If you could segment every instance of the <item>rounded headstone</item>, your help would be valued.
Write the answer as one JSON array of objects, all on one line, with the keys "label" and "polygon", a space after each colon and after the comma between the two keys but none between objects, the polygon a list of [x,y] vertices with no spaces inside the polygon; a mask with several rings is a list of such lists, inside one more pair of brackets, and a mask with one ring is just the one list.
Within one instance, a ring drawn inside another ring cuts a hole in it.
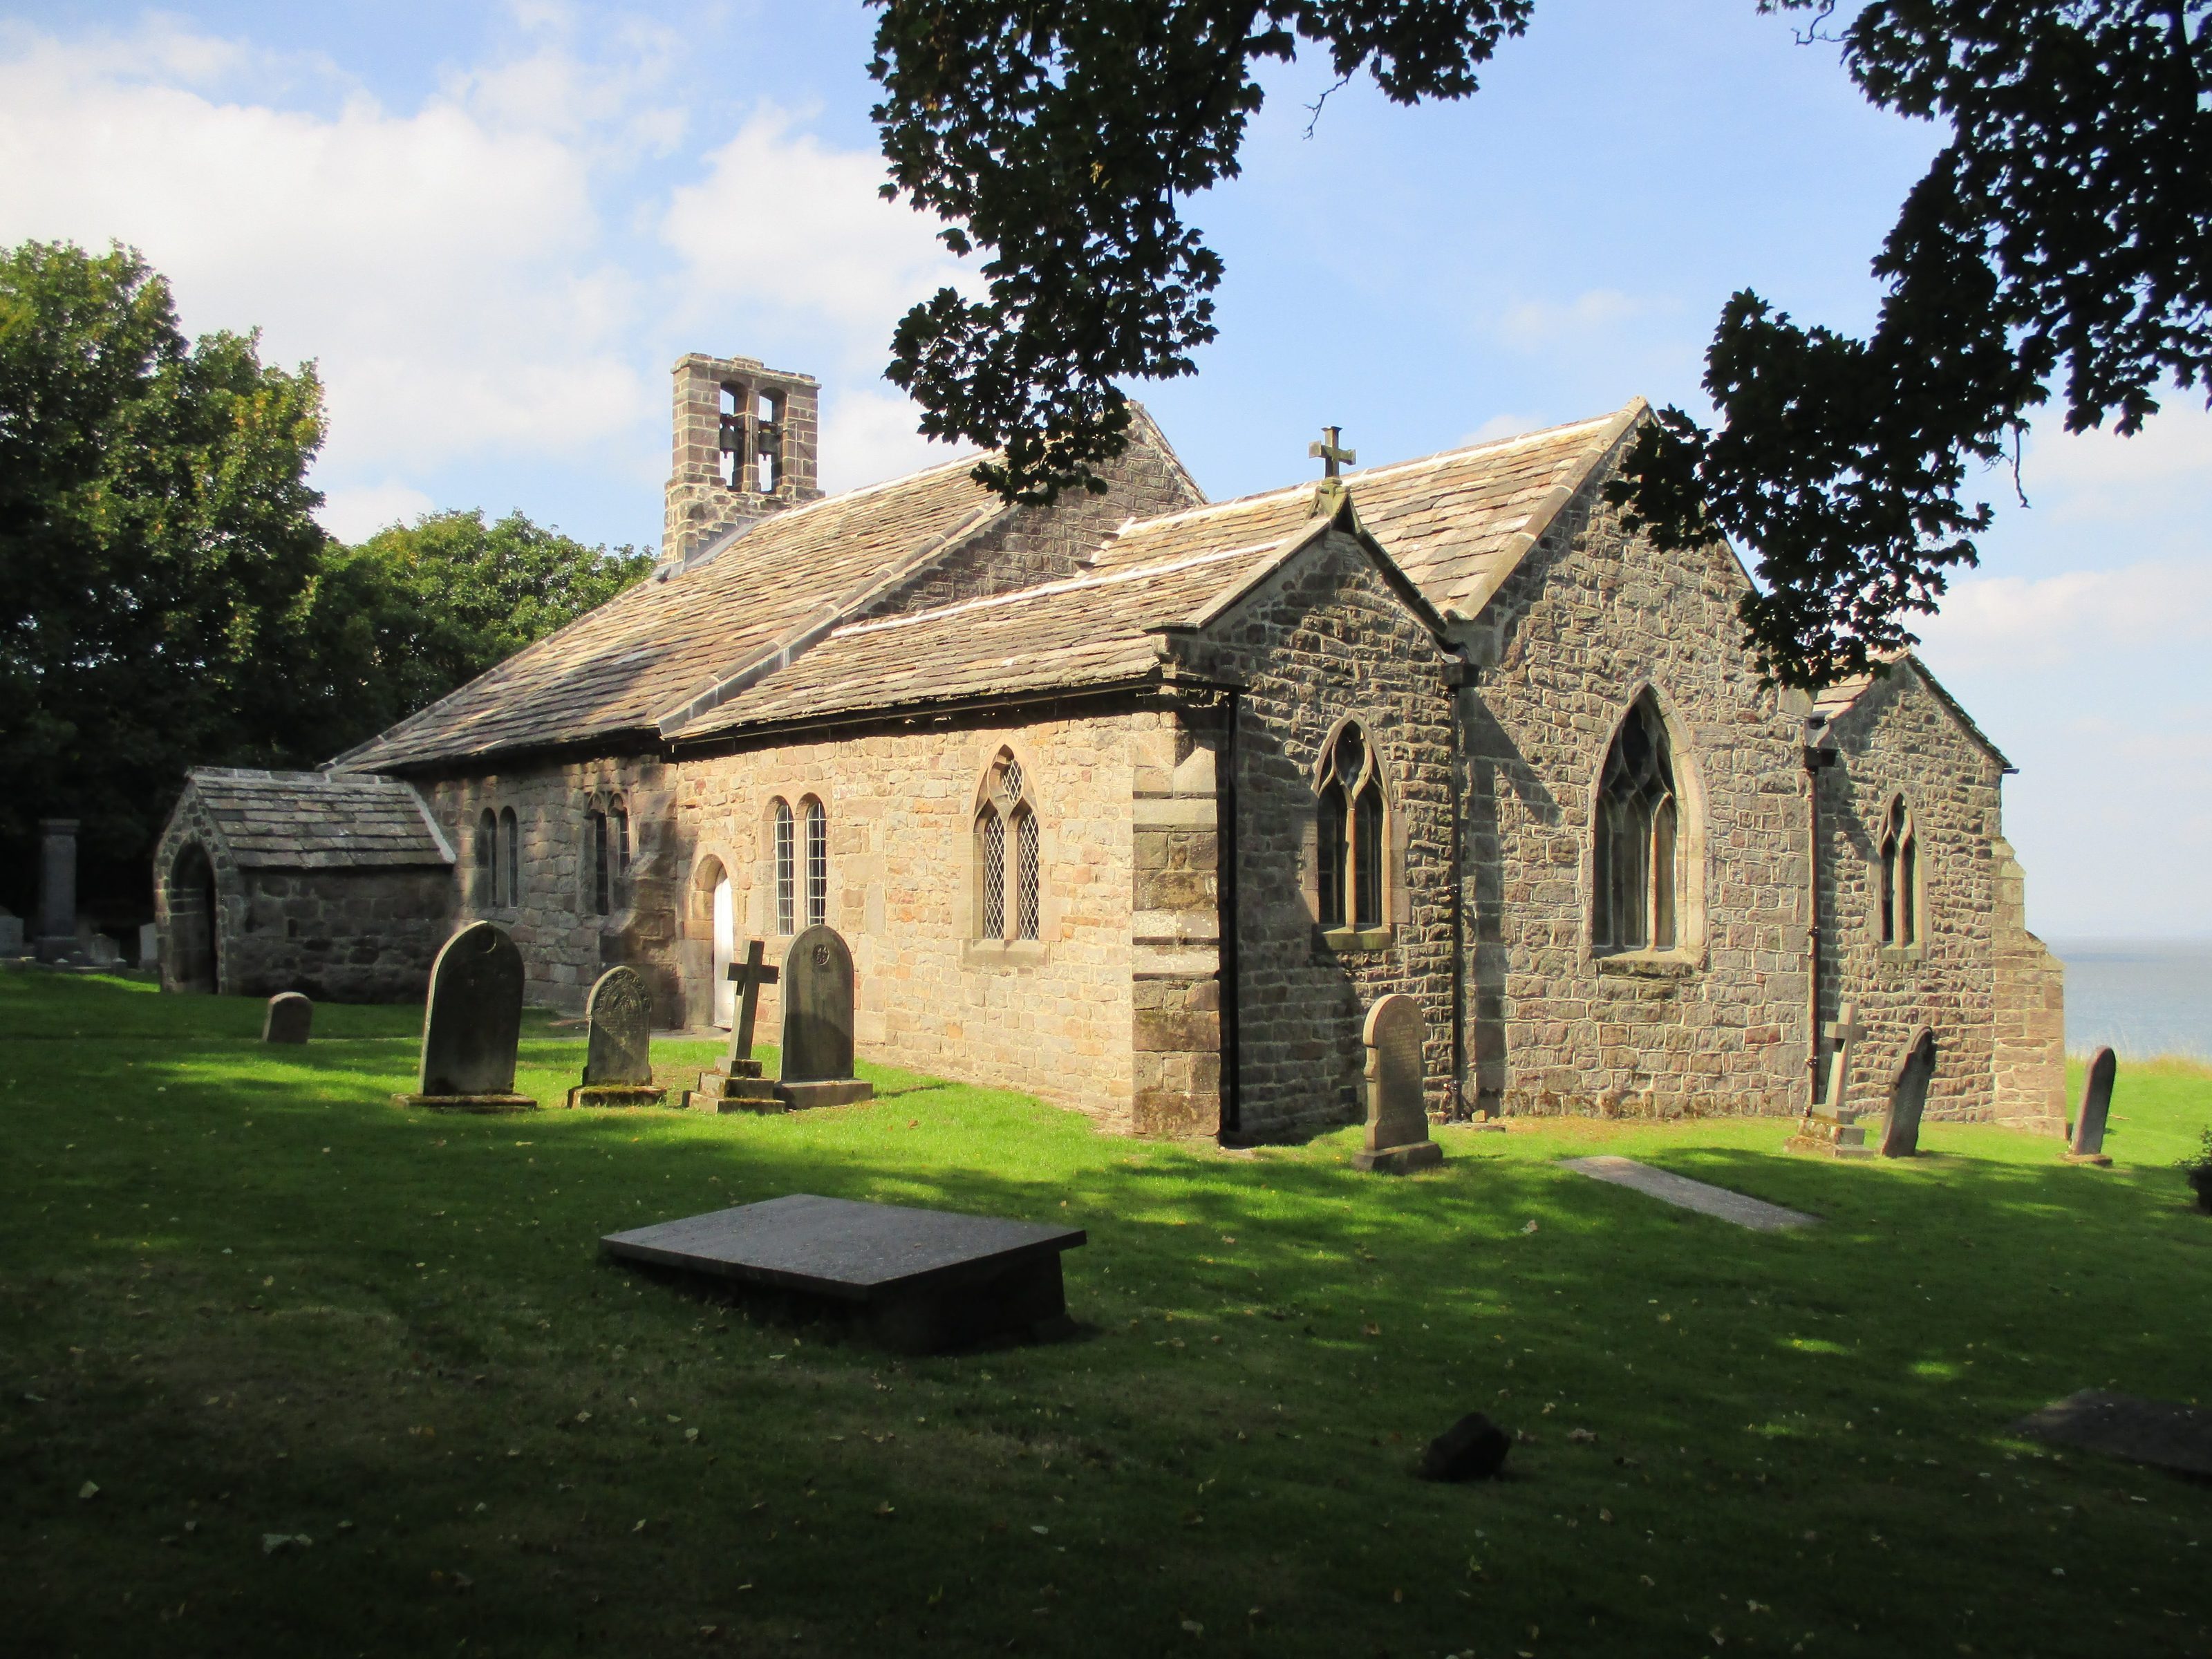
[{"label": "rounded headstone", "polygon": [[795,936],[785,956],[781,978],[783,1012],[781,1079],[785,1082],[850,1079],[854,1075],[854,968],[849,947],[838,933],[826,925],[816,925]]},{"label": "rounded headstone", "polygon": [[520,951],[506,932],[494,923],[479,921],[461,928],[450,938],[433,963],[428,995],[417,1093],[423,1096],[502,1095],[513,1091],[524,987],[524,968]]},{"label": "rounded headstone", "polygon": [[593,986],[587,1003],[588,1034],[584,1085],[651,1085],[653,1079],[650,1054],[651,995],[643,977],[634,969],[618,965],[605,971]]},{"label": "rounded headstone", "polygon": [[313,1007],[311,999],[298,992],[283,992],[270,997],[267,1002],[262,1039],[264,1043],[295,1045],[309,1042]]},{"label": "rounded headstone", "polygon": [[1425,1018],[1419,1002],[1411,996],[1395,993],[1381,998],[1370,1010],[1362,1033],[1366,1049],[1366,1149],[1375,1151],[1426,1142],[1430,1138],[1424,1091],[1424,1046],[1426,1031]]}]

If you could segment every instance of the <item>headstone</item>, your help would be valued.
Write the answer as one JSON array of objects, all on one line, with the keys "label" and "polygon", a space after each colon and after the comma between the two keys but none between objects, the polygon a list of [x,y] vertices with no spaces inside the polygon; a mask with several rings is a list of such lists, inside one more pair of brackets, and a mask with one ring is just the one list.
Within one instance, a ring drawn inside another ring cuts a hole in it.
[{"label": "headstone", "polygon": [[265,1012],[262,1041],[267,1044],[304,1045],[309,1041],[313,1008],[311,1000],[299,992],[283,992],[270,997]]},{"label": "headstone", "polygon": [[873,1086],[854,1079],[855,975],[850,950],[836,930],[819,923],[798,934],[786,952],[781,977],[783,1021],[779,1097],[792,1107],[837,1104],[873,1097]]},{"label": "headstone", "polygon": [[1796,1133],[1785,1144],[1785,1150],[1843,1158],[1867,1157],[1874,1151],[1865,1145],[1865,1132],[1848,1099],[1852,1056],[1856,1042],[1868,1033],[1857,1022],[1856,1003],[1841,1004],[1838,1018],[1824,1029],[1832,1044],[1825,1111],[1809,1106]]},{"label": "headstone", "polygon": [[1917,1155],[1918,1136],[1928,1092],[1936,1064],[1937,1050],[1932,1034],[1923,1032],[1900,1066],[1893,1084],[1890,1109],[1880,1150],[1886,1158],[1910,1158]]},{"label": "headstone", "polygon": [[582,1083],[568,1092],[569,1107],[598,1108],[652,1106],[662,1103],[665,1091],[653,1085],[650,1049],[652,999],[644,978],[632,967],[617,966],[605,971],[594,984],[587,1001],[587,1048]]},{"label": "headstone", "polygon": [[22,920],[3,908],[0,908],[0,959],[17,957],[26,954]]},{"label": "headstone", "polygon": [[2112,1160],[2102,1150],[2117,1067],[2115,1052],[2109,1047],[2100,1048],[2089,1064],[2081,1104],[2074,1127],[2068,1155],[2069,1161],[2109,1167]]},{"label": "headstone", "polygon": [[601,1243],[607,1255],[737,1284],[758,1299],[784,1301],[805,1312],[848,1311],[874,1340],[906,1352],[927,1352],[1009,1335],[1059,1334],[1067,1328],[1060,1254],[1087,1243],[1082,1229],[823,1197],[800,1194],[605,1236]]},{"label": "headstone", "polygon": [[75,963],[83,961],[83,948],[77,935],[76,893],[78,819],[41,819],[40,890],[36,952],[40,962]]},{"label": "headstone", "polygon": [[118,967],[124,960],[124,952],[119,941],[106,934],[94,932],[81,934],[85,957],[92,965],[100,968]]},{"label": "headstone", "polygon": [[738,996],[728,1053],[714,1068],[701,1073],[699,1089],[685,1091],[685,1108],[726,1113],[733,1111],[779,1112],[787,1109],[774,1082],[763,1079],[762,1063],[751,1055],[760,988],[778,982],[779,969],[763,963],[763,941],[750,940],[744,959],[727,963],[726,981],[738,988]]},{"label": "headstone", "polygon": [[1364,1075],[1366,1119],[1364,1146],[1352,1162],[1359,1170],[1401,1173],[1441,1164],[1443,1149],[1430,1138],[1424,1087],[1425,1018],[1417,1000],[1405,994],[1391,994],[1381,998],[1370,1010],[1362,1031],[1366,1054]]},{"label": "headstone", "polygon": [[493,923],[480,921],[459,928],[441,948],[431,968],[416,1093],[394,1097],[398,1104],[453,1110],[496,1112],[536,1109],[535,1099],[514,1092],[525,973],[520,951],[506,932]]},{"label": "headstone", "polygon": [[142,925],[138,931],[138,967],[143,971],[158,971],[160,965],[160,934],[157,923],[149,922]]},{"label": "headstone", "polygon": [[1493,1478],[1500,1473],[1510,1447],[1510,1437],[1481,1413],[1470,1413],[1431,1441],[1425,1449],[1417,1472],[1420,1479],[1436,1481],[1461,1481]]}]

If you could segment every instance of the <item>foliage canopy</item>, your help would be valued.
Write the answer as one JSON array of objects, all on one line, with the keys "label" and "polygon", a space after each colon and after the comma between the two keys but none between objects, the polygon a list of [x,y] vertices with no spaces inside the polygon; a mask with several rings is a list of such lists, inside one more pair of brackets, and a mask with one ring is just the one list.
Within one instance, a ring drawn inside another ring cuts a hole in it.
[{"label": "foliage canopy", "polygon": [[[1876,106],[1949,126],[1953,137],[1910,194],[1873,268],[1887,295],[1869,339],[1796,323],[1747,289],[1725,307],[1706,360],[1713,429],[1670,408],[1636,441],[1615,496],[1667,546],[1730,537],[1754,550],[1763,587],[1742,605],[1747,633],[1766,672],[1787,684],[1827,684],[1912,641],[1908,619],[1933,610],[1952,568],[1972,562],[1991,510],[1963,496],[1972,472],[2016,454],[2027,421],[2062,380],[2067,428],[2137,430],[2166,383],[2197,386],[2212,367],[2212,0],[1869,0],[1834,37],[1835,0],[1758,0],[1759,11],[1814,13],[1804,38],[1837,44],[1847,72]],[[970,301],[948,287],[907,314],[895,336],[890,375],[921,403],[925,431],[1001,450],[977,475],[1013,499],[1097,485],[1096,466],[1122,447],[1129,414],[1116,380],[1190,374],[1192,350],[1211,339],[1221,261],[1182,216],[1178,199],[1236,174],[1247,124],[1263,100],[1254,71],[1311,43],[1345,78],[1365,70],[1393,101],[1468,96],[1500,41],[1524,31],[1533,0],[875,0],[883,8],[872,70],[886,92],[877,111],[896,192],[943,216],[955,252],[984,251],[988,299]]]}]

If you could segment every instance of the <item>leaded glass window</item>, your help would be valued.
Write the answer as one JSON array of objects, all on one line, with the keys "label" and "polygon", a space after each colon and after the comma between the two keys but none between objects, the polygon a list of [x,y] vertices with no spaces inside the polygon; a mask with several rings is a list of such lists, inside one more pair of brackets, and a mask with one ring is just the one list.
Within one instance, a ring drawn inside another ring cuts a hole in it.
[{"label": "leaded glass window", "polygon": [[794,934],[797,874],[793,817],[789,805],[780,798],[774,802],[772,811],[773,852],[775,869],[775,928],[780,936]]},{"label": "leaded glass window", "polygon": [[975,821],[977,893],[976,935],[980,939],[999,941],[1036,940],[1042,937],[1042,862],[1041,829],[1036,806],[1029,799],[1024,768],[1010,750],[1002,750],[994,761],[981,787]]},{"label": "leaded glass window", "polygon": [[980,817],[981,871],[982,908],[981,935],[987,939],[1002,939],[1005,930],[1005,823],[994,807],[987,804]]},{"label": "leaded glass window", "polygon": [[1035,814],[1025,806],[1018,810],[1015,818],[1017,848],[1015,879],[1016,898],[1015,938],[1032,941],[1039,938],[1040,836]]},{"label": "leaded glass window", "polygon": [[1324,929],[1378,929],[1389,925],[1389,809],[1376,756],[1358,725],[1348,723],[1338,730],[1322,766],[1316,811],[1317,913]]},{"label": "leaded glass window", "polygon": [[1594,821],[1593,945],[1600,951],[1674,949],[1678,940],[1679,810],[1670,740],[1655,702],[1647,696],[1636,702],[1621,724],[1601,777]]},{"label": "leaded glass window", "polygon": [[824,925],[826,921],[829,884],[829,866],[825,809],[820,800],[809,798],[804,805],[805,852],[805,917],[808,927]]}]

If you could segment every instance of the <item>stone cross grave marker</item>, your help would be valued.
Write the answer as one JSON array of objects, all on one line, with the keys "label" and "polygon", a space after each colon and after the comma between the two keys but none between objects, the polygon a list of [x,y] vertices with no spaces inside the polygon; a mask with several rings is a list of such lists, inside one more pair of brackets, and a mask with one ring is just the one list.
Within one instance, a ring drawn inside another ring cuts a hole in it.
[{"label": "stone cross grave marker", "polygon": [[820,923],[800,933],[793,941],[783,963],[781,1073],[777,1093],[790,1106],[839,1104],[873,1097],[873,1086],[854,1079],[855,975],[852,955],[845,941],[834,929]]},{"label": "stone cross grave marker", "polygon": [[752,1056],[760,988],[779,982],[779,969],[763,963],[763,942],[755,939],[749,942],[744,960],[729,963],[726,977],[739,989],[738,1005],[727,1055],[712,1069],[700,1074],[700,1088],[685,1093],[686,1108],[719,1112],[745,1110],[764,1112],[785,1109],[773,1083],[762,1079],[763,1064]]},{"label": "stone cross grave marker", "polygon": [[2108,1166],[2112,1160],[2101,1151],[2117,1070],[2116,1054],[2109,1046],[2099,1048],[2089,1066],[2067,1157],[2069,1161]]},{"label": "stone cross grave marker", "polygon": [[1900,1066],[1893,1083],[1891,1104],[1880,1149],[1882,1157],[1905,1158],[1917,1156],[1918,1136],[1928,1092],[1936,1063],[1936,1048],[1932,1035],[1923,1031]]},{"label": "stone cross grave marker", "polygon": [[1847,1103],[1851,1058],[1856,1042],[1868,1033],[1857,1022],[1856,1003],[1841,1004],[1838,1018],[1823,1028],[1832,1045],[1825,1112],[1809,1106],[1796,1133],[1785,1145],[1785,1150],[1839,1157],[1869,1156],[1863,1127],[1856,1122],[1856,1113]]},{"label": "stone cross grave marker", "polygon": [[568,1092],[568,1104],[573,1108],[611,1108],[659,1105],[665,1092],[653,1085],[650,1048],[652,999],[643,977],[633,968],[618,965],[605,971],[594,984],[587,1001],[587,1048],[582,1083]]},{"label": "stone cross grave marker", "polygon": [[1443,1147],[1431,1139],[1423,1085],[1425,1018],[1417,1000],[1400,993],[1383,996],[1370,1010],[1362,1032],[1366,1052],[1364,1076],[1366,1115],[1364,1144],[1352,1162],[1360,1170],[1402,1173],[1442,1163]]},{"label": "stone cross grave marker", "polygon": [[453,1110],[496,1112],[536,1109],[535,1099],[514,1092],[525,975],[521,955],[507,932],[492,923],[480,921],[460,928],[447,940],[433,963],[428,993],[417,1092],[394,1097],[400,1104]]},{"label": "stone cross grave marker", "polygon": [[304,1045],[309,1041],[313,1006],[310,999],[298,992],[283,992],[268,999],[261,1041],[267,1044]]}]

